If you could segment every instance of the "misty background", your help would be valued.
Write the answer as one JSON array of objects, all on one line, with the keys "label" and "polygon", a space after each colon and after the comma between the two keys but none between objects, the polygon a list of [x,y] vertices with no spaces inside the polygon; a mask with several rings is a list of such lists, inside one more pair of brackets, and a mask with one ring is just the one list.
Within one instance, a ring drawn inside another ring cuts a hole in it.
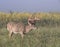
[{"label": "misty background", "polygon": [[60,0],[0,0],[0,11],[8,12],[11,11],[26,12],[60,12]]}]

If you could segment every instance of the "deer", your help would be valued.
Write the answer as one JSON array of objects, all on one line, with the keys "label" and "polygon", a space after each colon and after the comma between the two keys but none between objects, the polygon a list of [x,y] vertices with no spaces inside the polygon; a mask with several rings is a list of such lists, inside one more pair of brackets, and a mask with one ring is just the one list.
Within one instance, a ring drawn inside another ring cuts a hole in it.
[{"label": "deer", "polygon": [[28,33],[30,30],[34,30],[38,28],[37,27],[28,25],[25,26],[22,22],[17,23],[13,22],[8,22],[7,25],[7,29],[9,32],[9,38],[12,37],[13,34],[18,34],[19,33],[23,39],[24,35],[24,34]]},{"label": "deer", "polygon": [[36,17],[28,17],[28,23],[30,26],[35,25],[36,21],[37,21],[41,20],[39,18],[35,16]]}]

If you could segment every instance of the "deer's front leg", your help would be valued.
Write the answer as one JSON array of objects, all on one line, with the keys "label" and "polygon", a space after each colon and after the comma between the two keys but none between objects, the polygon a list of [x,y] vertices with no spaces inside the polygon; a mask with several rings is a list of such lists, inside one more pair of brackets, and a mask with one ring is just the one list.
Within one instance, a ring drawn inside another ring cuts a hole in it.
[{"label": "deer's front leg", "polygon": [[9,31],[9,38],[11,38],[13,34],[12,30],[10,33]]}]

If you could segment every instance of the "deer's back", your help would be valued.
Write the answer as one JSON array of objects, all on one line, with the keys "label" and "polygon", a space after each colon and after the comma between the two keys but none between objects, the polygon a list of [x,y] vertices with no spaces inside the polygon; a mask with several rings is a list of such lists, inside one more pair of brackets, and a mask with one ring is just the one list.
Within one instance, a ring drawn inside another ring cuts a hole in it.
[{"label": "deer's back", "polygon": [[24,24],[20,22],[21,23],[9,22],[7,25],[7,29],[8,31],[17,32],[23,32],[24,28]]}]

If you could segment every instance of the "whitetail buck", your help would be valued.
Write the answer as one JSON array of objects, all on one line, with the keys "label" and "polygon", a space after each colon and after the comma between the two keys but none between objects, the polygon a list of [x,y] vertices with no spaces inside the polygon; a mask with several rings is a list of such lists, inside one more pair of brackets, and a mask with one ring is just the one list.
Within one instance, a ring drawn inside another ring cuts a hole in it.
[{"label": "whitetail buck", "polygon": [[41,20],[37,17],[32,18],[34,17],[29,17],[28,19],[28,23],[31,27],[31,25],[35,25],[35,22]]},{"label": "whitetail buck", "polygon": [[20,34],[21,34],[22,39],[24,35],[24,33],[28,33],[31,29],[36,29],[36,27],[34,26],[26,25],[25,27],[23,23],[21,23],[9,22],[7,25],[7,29],[9,32],[9,37],[12,37],[13,32],[15,34],[19,33]]}]

